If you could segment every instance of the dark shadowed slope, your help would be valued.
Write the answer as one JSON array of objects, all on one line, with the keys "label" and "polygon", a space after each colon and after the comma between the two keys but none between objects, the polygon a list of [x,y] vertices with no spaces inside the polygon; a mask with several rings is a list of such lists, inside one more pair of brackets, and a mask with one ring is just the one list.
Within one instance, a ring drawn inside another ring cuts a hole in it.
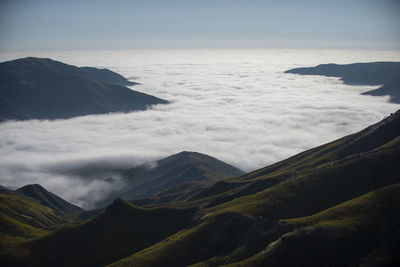
[{"label": "dark shadowed slope", "polygon": [[37,184],[30,184],[32,185],[27,185],[20,188],[15,191],[15,193],[38,200],[41,204],[50,208],[57,214],[65,218],[77,215],[83,212],[83,209],[64,200],[56,195],[48,191],[41,186]]},{"label": "dark shadowed slope", "polygon": [[47,119],[66,118],[91,114],[99,114],[113,112],[127,112],[135,110],[144,110],[150,105],[167,103],[167,101],[142,93],[135,91],[121,85],[130,83],[120,75],[107,70],[91,68],[79,68],[49,59],[35,58],[24,58],[0,63],[0,120],[15,119]]},{"label": "dark shadowed slope", "polygon": [[13,191],[5,187],[0,185],[0,193],[5,194],[11,194],[12,192]]},{"label": "dark shadowed slope", "polygon": [[87,222],[77,226],[69,227],[62,229],[42,238],[25,243],[24,247],[29,251],[29,255],[20,262],[27,266],[103,266],[116,260],[147,247],[186,227],[192,221],[192,216],[195,210],[191,209],[170,209],[166,208],[156,209],[142,209],[120,199],[116,199],[104,212],[95,218]]},{"label": "dark shadowed slope", "polygon": [[354,85],[382,85],[379,88],[374,90],[363,93],[363,94],[380,96],[384,95],[388,95],[391,97],[391,101],[395,103],[400,103],[400,62],[372,62],[370,63],[359,63],[343,65],[333,64],[323,64],[315,67],[301,68],[297,68],[286,71],[286,73],[291,73],[305,75],[321,75],[335,77],[341,77],[341,79],[344,83]]},{"label": "dark shadowed slope", "polygon": [[88,76],[92,79],[98,81],[117,85],[126,86],[134,85],[139,83],[129,81],[122,76],[117,73],[111,71],[107,69],[101,69],[90,67],[79,67],[79,71],[86,74]]},{"label": "dark shadowed slope", "polygon": [[154,163],[155,167],[152,168],[144,166],[136,167],[127,171],[124,175],[129,186],[126,191],[122,192],[121,197],[130,200],[149,197],[159,193],[170,199],[189,189],[199,188],[206,183],[214,182],[243,174],[241,170],[217,159],[207,155],[195,152],[190,152],[184,151],[165,158]]},{"label": "dark shadowed slope", "polygon": [[275,226],[275,231],[284,231],[285,233],[275,241],[269,244],[266,249],[243,261],[228,266],[353,266],[397,266],[400,261],[400,256],[398,249],[400,245],[400,183],[375,190],[311,216],[282,220]]}]

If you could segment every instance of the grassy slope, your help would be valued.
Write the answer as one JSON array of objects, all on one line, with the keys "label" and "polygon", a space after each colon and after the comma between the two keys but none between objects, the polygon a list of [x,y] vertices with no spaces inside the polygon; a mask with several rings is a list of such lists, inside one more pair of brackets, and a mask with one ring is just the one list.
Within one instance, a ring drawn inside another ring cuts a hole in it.
[{"label": "grassy slope", "polygon": [[[114,266],[162,266],[166,264],[178,266],[183,266],[203,261],[203,264],[214,266],[247,258],[260,251],[289,230],[277,224],[277,220],[312,215],[358,197],[380,187],[400,182],[400,153],[399,122],[400,112],[380,124],[372,126],[361,132],[298,155],[284,162],[278,163],[278,168],[274,167],[265,173],[265,169],[260,172],[260,177],[255,176],[246,180],[259,181],[273,179],[275,175],[282,177],[286,175],[285,179],[258,192],[200,210],[196,215],[198,223],[197,227],[181,232],[165,240],[116,263]],[[217,222],[219,232],[228,232],[232,235],[222,235],[219,240],[215,239],[215,226],[212,222]],[[212,201],[213,194],[209,199],[203,197],[202,201]],[[239,223],[230,224],[229,222],[237,220],[241,218]],[[191,257],[181,257],[176,255],[188,255]],[[211,247],[221,248],[213,251]],[[242,177],[241,181],[245,181],[247,177]],[[231,246],[224,246],[220,244],[231,244]]]},{"label": "grassy slope", "polygon": [[20,260],[19,264],[23,266],[102,266],[149,246],[178,231],[187,226],[191,221],[194,210],[148,209],[138,208],[120,199],[115,201],[101,214],[93,219],[78,226],[66,227],[41,238],[24,243],[22,247],[29,251],[29,255]]},{"label": "grassy slope", "polygon": [[33,199],[13,194],[0,194],[0,263],[4,264],[15,265],[14,259],[10,259],[8,255],[12,254],[14,258],[18,258],[27,253],[27,251],[18,246],[19,243],[30,239],[46,235],[60,225],[67,223],[65,220],[55,214],[53,210],[40,204],[39,202]]},{"label": "grassy slope", "polygon": [[393,266],[400,261],[398,250],[400,243],[400,232],[399,228],[400,220],[400,184],[394,184],[371,192],[311,216],[284,220],[279,221],[291,229],[261,252],[244,261],[229,266],[300,266],[311,265],[326,266],[346,266],[350,264],[357,266]]}]

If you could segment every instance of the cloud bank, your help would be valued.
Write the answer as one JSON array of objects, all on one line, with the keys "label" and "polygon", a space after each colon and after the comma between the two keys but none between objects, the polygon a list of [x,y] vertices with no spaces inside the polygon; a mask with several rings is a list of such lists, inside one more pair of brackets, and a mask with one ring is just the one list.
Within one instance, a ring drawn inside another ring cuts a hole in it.
[{"label": "cloud bank", "polygon": [[[141,83],[133,88],[168,100],[172,104],[155,106],[151,110],[124,114],[93,115],[53,121],[39,120],[7,122],[0,124],[0,184],[15,187],[31,183],[38,183],[73,203],[89,208],[104,195],[123,186],[118,175],[119,171],[156,160],[184,150],[195,151],[211,155],[247,171],[253,170],[286,158],[304,150],[352,133],[380,120],[400,107],[387,102],[388,97],[375,97],[359,94],[377,87],[345,85],[336,78],[316,76],[304,76],[282,73],[287,69],[330,62],[343,63],[385,60],[399,60],[400,55],[393,52],[361,51],[341,51],[217,50],[180,50],[173,51],[155,50],[151,51],[124,51],[82,53],[76,52],[33,55],[48,57],[81,66],[107,67]],[[24,56],[20,54],[2,54],[2,60]]]}]

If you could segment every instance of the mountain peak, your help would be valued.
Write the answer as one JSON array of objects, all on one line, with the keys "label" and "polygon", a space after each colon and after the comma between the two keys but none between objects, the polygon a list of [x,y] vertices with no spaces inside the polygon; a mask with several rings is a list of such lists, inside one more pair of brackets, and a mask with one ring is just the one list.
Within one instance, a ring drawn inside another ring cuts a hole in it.
[{"label": "mountain peak", "polygon": [[20,188],[20,189],[27,188],[37,189],[47,191],[46,189],[39,184],[29,184],[27,185],[26,185]]},{"label": "mountain peak", "polygon": [[23,186],[15,191],[17,194],[32,198],[38,200],[41,204],[50,208],[54,210],[57,214],[61,216],[66,217],[77,214],[83,211],[83,209],[68,202],[54,194],[46,190],[45,188],[38,184],[31,184]]},{"label": "mountain peak", "polygon": [[133,208],[134,206],[127,201],[123,200],[123,199],[119,197],[115,199],[114,199],[112,204],[110,205],[106,208],[107,211],[114,210],[118,210],[122,209]]}]

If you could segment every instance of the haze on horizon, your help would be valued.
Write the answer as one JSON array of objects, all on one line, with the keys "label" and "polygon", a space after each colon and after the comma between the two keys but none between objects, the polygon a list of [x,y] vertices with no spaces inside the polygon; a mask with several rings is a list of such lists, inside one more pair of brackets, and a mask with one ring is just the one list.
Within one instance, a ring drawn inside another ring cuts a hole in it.
[{"label": "haze on horizon", "polygon": [[365,49],[400,50],[400,2],[395,0],[387,0],[319,1],[315,0],[303,1],[286,0],[282,1],[261,0],[249,1],[238,0],[200,1],[182,1],[178,0],[164,1],[157,0],[143,1],[62,1],[58,0],[18,1],[5,0],[0,2],[0,52],[62,50],[88,50],[97,49],[102,50],[148,48],[246,48],[323,49]]}]

